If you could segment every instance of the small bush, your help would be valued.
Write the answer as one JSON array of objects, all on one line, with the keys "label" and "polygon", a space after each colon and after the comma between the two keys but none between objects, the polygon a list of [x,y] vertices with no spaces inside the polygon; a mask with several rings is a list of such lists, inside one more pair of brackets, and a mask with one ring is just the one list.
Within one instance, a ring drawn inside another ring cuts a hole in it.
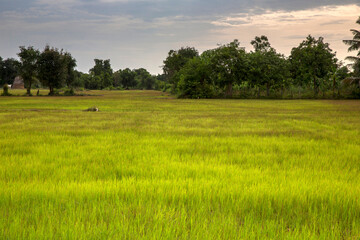
[{"label": "small bush", "polygon": [[2,96],[11,96],[10,92],[9,94],[9,89],[8,84],[4,84],[3,87],[3,91]]},{"label": "small bush", "polygon": [[63,95],[66,96],[74,96],[75,94],[74,89],[72,88],[70,89],[68,89],[64,91]]}]

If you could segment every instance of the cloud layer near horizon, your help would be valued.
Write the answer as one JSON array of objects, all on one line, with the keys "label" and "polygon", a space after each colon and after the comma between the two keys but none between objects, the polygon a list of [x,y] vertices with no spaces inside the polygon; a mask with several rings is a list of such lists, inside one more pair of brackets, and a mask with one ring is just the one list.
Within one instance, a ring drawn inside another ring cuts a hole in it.
[{"label": "cloud layer near horizon", "polygon": [[322,36],[338,54],[338,58],[342,59],[347,55],[346,47],[341,40],[352,37],[348,29],[356,27],[355,22],[360,12],[360,3],[356,0],[328,0],[316,1],[305,0],[301,1],[293,0],[289,1],[283,0],[230,0],[224,1],[206,0],[187,0],[183,1],[163,0],[66,0],[62,1],[50,0],[3,0],[0,4],[0,54],[3,58],[15,57],[20,45],[32,45],[41,49],[47,44],[70,51],[78,62],[78,69],[86,73],[93,65],[93,58],[111,59],[112,66],[115,70],[126,67],[135,68],[144,67],[153,73],[160,73],[162,62],[170,49],[177,49],[183,46],[193,46],[201,51],[215,47],[219,43],[227,43],[236,38],[250,51],[249,42],[257,35],[267,35],[275,49],[285,54],[289,54],[291,48],[296,46],[309,34],[316,36]]}]

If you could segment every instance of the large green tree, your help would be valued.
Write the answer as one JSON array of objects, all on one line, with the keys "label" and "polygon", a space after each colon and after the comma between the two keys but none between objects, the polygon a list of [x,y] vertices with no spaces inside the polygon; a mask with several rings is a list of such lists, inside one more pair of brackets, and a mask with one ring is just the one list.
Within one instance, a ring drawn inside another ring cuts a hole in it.
[{"label": "large green tree", "polygon": [[35,78],[37,74],[37,66],[40,53],[39,50],[35,49],[32,45],[27,48],[23,46],[20,46],[20,51],[18,55],[20,59],[20,64],[19,73],[20,75],[23,79],[27,89],[27,94],[31,96],[31,90],[32,82],[33,84],[36,80]]},{"label": "large green tree", "polygon": [[[353,29],[349,30],[351,31],[353,35],[353,39],[349,40],[343,40],[344,43],[349,46],[348,50],[349,52],[354,51],[358,51],[357,53],[357,57],[360,57],[360,30]],[[360,25],[360,16],[356,22],[356,23]]]},{"label": "large green tree", "polygon": [[219,46],[218,48],[204,52],[201,56],[206,59],[210,62],[213,78],[216,84],[220,87],[225,89],[225,97],[232,97],[233,91],[233,85],[236,83],[240,84],[247,79],[247,75],[249,70],[248,58],[244,48],[240,47],[240,44],[238,40],[234,40],[234,41],[228,44]]},{"label": "large green tree", "polygon": [[172,84],[173,84],[173,90],[175,90],[179,81],[179,77],[178,72],[182,69],[180,68],[184,67],[187,62],[195,57],[198,57],[199,55],[198,51],[195,48],[191,47],[182,47],[181,49],[177,50],[170,50],[167,57],[164,61],[163,70],[168,82]]},{"label": "large green tree", "polygon": [[155,81],[155,77],[152,76],[147,70],[143,68],[139,68],[139,69],[132,70],[135,72],[135,79],[137,83],[137,88],[142,89],[150,90],[154,88]]},{"label": "large green tree", "polygon": [[136,80],[135,79],[136,75],[134,71],[133,71],[128,68],[127,68],[121,71],[121,83],[124,88],[127,89],[135,88],[137,84]]},{"label": "large green tree", "polygon": [[179,97],[188,98],[211,98],[214,94],[214,89],[212,80],[211,75],[211,65],[204,59],[200,57],[196,57],[187,62],[187,63],[179,72],[180,80],[178,86],[177,92]]},{"label": "large green tree", "polygon": [[67,67],[64,55],[64,53],[56,48],[51,47],[47,45],[41,53],[38,61],[39,71],[38,73],[39,79],[44,86],[48,86],[50,91],[48,95],[54,95],[55,91],[54,92],[55,88],[61,88],[65,84],[65,80],[67,75]]},{"label": "large green tree", "polygon": [[330,48],[328,43],[325,43],[322,37],[316,39],[310,35],[297,47],[292,49],[291,54],[289,59],[291,64],[291,72],[294,79],[297,84],[306,85],[313,85],[314,95],[317,96],[319,91],[319,87],[323,82],[332,70],[336,66],[337,60],[335,57],[335,55]]},{"label": "large green tree", "polygon": [[12,84],[19,71],[20,63],[20,62],[15,59],[11,58],[5,59],[5,60],[0,57],[0,86],[2,86],[6,83],[7,84]]},{"label": "large green tree", "polygon": [[72,57],[70,53],[66,52],[63,55],[64,65],[65,63],[66,69],[66,77],[65,81],[68,88],[73,87],[74,81],[75,81],[77,77],[77,72],[76,74],[75,67],[77,66],[75,58]]},{"label": "large green tree", "polygon": [[260,92],[262,87],[266,87],[266,94],[269,98],[270,92],[270,88],[274,87],[283,89],[287,84],[289,77],[289,71],[288,62],[286,58],[282,55],[277,53],[275,49],[271,47],[267,37],[265,35],[260,37],[255,37],[255,40],[251,41],[255,51],[250,53],[249,58],[250,62],[249,81],[251,85],[257,88],[258,92],[258,97],[260,96]]},{"label": "large green tree", "polygon": [[[352,61],[353,62],[352,66],[354,71],[353,72],[353,78],[348,80],[353,84],[358,84],[358,85],[360,89],[360,30],[353,29],[349,30],[351,31],[353,35],[353,39],[349,40],[343,40],[344,43],[349,46],[348,50],[349,52],[356,51],[358,51],[357,52],[356,56],[349,56],[345,59]],[[360,24],[360,16],[356,22],[358,24]]]},{"label": "large green tree", "polygon": [[113,71],[111,67],[110,60],[111,59],[104,60],[98,59],[94,59],[95,65],[89,72],[93,80],[91,81],[96,82],[97,88],[104,88],[108,87],[113,86]]}]

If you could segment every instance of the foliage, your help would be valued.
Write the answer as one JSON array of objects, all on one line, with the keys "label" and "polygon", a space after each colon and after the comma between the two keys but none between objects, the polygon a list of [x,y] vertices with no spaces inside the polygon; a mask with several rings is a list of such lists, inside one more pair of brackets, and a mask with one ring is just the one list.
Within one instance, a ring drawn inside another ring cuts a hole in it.
[{"label": "foliage", "polygon": [[324,82],[325,78],[332,70],[336,65],[337,60],[335,57],[335,55],[329,47],[329,43],[324,43],[324,39],[321,37],[318,39],[316,39],[310,35],[297,47],[292,49],[291,54],[289,59],[291,66],[291,72],[295,82],[300,85],[308,85],[312,83],[314,91],[314,95],[317,96],[319,91],[319,86]]},{"label": "foliage", "polygon": [[215,83],[221,87],[221,88],[225,88],[225,97],[231,97],[233,93],[232,90],[233,84],[238,83],[238,84],[246,80],[249,69],[249,64],[246,53],[244,48],[240,47],[238,40],[234,40],[234,41],[226,45],[222,45],[215,49],[205,52],[202,56],[209,61],[212,71],[212,73]]},{"label": "foliage", "polygon": [[[360,31],[355,29],[351,29],[350,31],[351,31],[353,35],[353,39],[351,40],[343,40],[344,43],[349,46],[348,50],[349,52],[354,51],[358,51],[357,53],[357,57],[360,57]],[[360,25],[360,17],[359,17],[356,22],[356,23]]]},{"label": "foliage", "polygon": [[260,51],[261,53],[262,51],[266,52],[274,50],[271,46],[267,37],[267,36],[262,35],[261,37],[256,36],[254,40],[251,41],[251,44],[254,48],[256,52]]},{"label": "foliage", "polygon": [[[354,63],[350,65],[353,67],[353,75],[351,79],[348,79],[347,83],[350,83],[350,85],[355,85],[356,89],[357,87],[358,89],[354,91],[360,91],[360,31],[355,29],[350,29],[353,34],[353,39],[351,40],[343,40],[344,43],[349,46],[348,50],[349,52],[354,51],[358,51],[356,55],[357,56],[349,56],[345,59],[352,61]],[[360,16],[356,22],[358,24],[360,24]],[[358,95],[357,93],[354,95]]]},{"label": "foliage", "polygon": [[8,84],[12,84],[19,71],[19,67],[20,65],[19,61],[16,60],[12,58],[10,58],[3,60],[0,56],[0,85]]},{"label": "foliage", "polygon": [[202,59],[199,56],[188,61],[186,65],[179,71],[180,80],[178,84],[178,92],[180,97],[191,98],[211,98],[214,94],[210,74],[211,70],[211,66]]},{"label": "foliage", "polygon": [[181,69],[181,68],[185,66],[187,62],[195,57],[198,57],[199,55],[198,51],[195,48],[191,47],[183,47],[178,50],[170,50],[167,57],[164,61],[163,70],[166,77],[167,82],[173,84],[173,90],[175,90],[180,79],[178,73]]},{"label": "foliage", "polygon": [[65,63],[64,63],[66,67],[66,79],[65,81],[68,88],[73,87],[75,87],[77,84],[75,82],[78,75],[76,71],[75,70],[76,65],[77,67],[76,61],[71,55],[70,53],[66,52],[64,53],[63,54],[63,59]]},{"label": "foliage", "polygon": [[127,69],[122,70],[120,74],[121,78],[121,83],[123,87],[123,88],[127,89],[131,89],[136,87],[137,85],[136,78],[135,80],[136,75],[137,74],[128,68],[125,68]]},{"label": "foliage", "polygon": [[2,92],[1,96],[11,96],[10,92],[9,94],[9,89],[8,84],[4,84],[3,87],[3,94]]},{"label": "foliage", "polygon": [[19,51],[18,55],[20,58],[20,64],[19,71],[20,75],[24,81],[25,84],[27,89],[27,94],[31,96],[31,89],[32,85],[36,80],[36,79],[38,72],[38,61],[40,54],[39,50],[35,49],[34,47],[30,46],[27,48],[23,47],[25,46],[20,46],[20,53]]},{"label": "foliage", "polygon": [[148,90],[154,89],[155,79],[155,77],[151,76],[151,75],[146,69],[142,68],[138,69],[135,69],[134,72],[136,76],[135,75],[135,80],[137,83],[137,89],[141,89]]},{"label": "foliage", "polygon": [[254,87],[258,88],[258,98],[260,95],[260,90],[264,85],[266,89],[266,96],[269,97],[270,95],[270,87],[284,89],[287,84],[288,86],[288,80],[290,77],[289,69],[289,65],[287,59],[283,55],[276,53],[276,49],[272,48],[266,36],[260,36],[262,37],[257,37],[250,43],[254,46],[255,52],[251,52],[248,56],[249,56],[250,67],[249,74],[249,84]]},{"label": "foliage", "polygon": [[39,69],[38,68],[39,74],[39,78],[41,82],[44,86],[48,86],[50,91],[48,95],[56,95],[55,88],[61,88],[65,84],[65,80],[67,75],[67,67],[66,62],[64,59],[64,53],[56,48],[51,47],[47,45],[42,52],[39,57],[38,63]]},{"label": "foliage", "polygon": [[71,89],[66,89],[63,94],[65,96],[75,96],[75,92],[73,88],[69,88]]},{"label": "foliage", "polygon": [[109,59],[105,60],[98,59],[94,59],[95,65],[89,72],[92,79],[92,87],[97,87],[95,88],[89,88],[92,89],[101,89],[113,86],[113,71],[111,67],[110,61]]}]

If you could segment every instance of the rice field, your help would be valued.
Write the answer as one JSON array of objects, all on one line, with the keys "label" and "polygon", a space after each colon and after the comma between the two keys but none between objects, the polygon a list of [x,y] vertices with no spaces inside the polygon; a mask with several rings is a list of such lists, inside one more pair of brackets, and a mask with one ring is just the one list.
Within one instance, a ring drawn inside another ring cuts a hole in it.
[{"label": "rice field", "polygon": [[[360,101],[292,100],[194,100],[176,99],[162,92],[150,91],[91,91],[92,96],[62,97],[0,97],[0,239],[360,239]],[[82,111],[93,106],[98,106],[101,112],[88,112]]]}]

